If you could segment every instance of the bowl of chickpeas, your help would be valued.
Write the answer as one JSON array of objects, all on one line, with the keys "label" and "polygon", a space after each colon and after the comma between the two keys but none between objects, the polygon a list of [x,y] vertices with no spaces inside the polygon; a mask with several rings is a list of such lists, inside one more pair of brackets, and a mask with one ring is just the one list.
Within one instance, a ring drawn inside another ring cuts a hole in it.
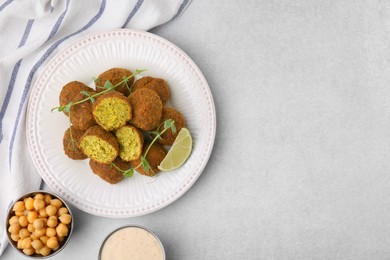
[{"label": "bowl of chickpeas", "polygon": [[41,190],[28,193],[16,200],[9,210],[6,225],[7,233],[10,243],[17,251],[26,256],[33,258],[47,258],[55,255],[63,249],[69,241],[73,228],[73,216],[68,205],[57,195],[51,192]]}]

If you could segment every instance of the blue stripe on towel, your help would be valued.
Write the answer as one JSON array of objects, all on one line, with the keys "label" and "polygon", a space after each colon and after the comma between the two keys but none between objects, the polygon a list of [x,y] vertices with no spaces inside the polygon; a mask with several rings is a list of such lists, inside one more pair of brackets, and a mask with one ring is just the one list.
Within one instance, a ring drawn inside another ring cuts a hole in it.
[{"label": "blue stripe on towel", "polygon": [[[20,66],[22,60],[19,60],[15,65],[12,72],[10,81],[7,90],[5,98],[0,111],[0,143],[2,142],[3,138],[3,119],[9,103],[14,87],[17,73],[18,73]],[[27,24],[24,33],[20,42],[18,48],[23,47],[30,33],[34,20],[30,19]]]},{"label": "blue stripe on towel", "polygon": [[144,0],[138,0],[131,12],[130,14],[123,25],[122,28],[125,28],[133,17],[137,12],[141,6],[143,4]]},{"label": "blue stripe on towel", "polygon": [[[0,112],[0,143],[2,142],[3,138],[3,122],[2,122],[10,100],[18,72],[22,60],[19,60],[16,64],[12,73],[10,82],[7,91],[5,99]],[[55,34],[58,30],[68,10],[70,0],[67,0],[66,4],[66,8],[57,20],[46,41],[50,40]],[[33,20],[31,20],[30,20],[28,25],[27,26],[21,42],[18,48],[22,47],[27,39],[28,35],[30,31]],[[30,26],[30,21],[31,21],[31,25]],[[28,27],[28,31],[27,33],[27,29]]]},{"label": "blue stripe on towel", "polygon": [[9,0],[5,2],[0,6],[0,12],[13,1],[14,0]]},{"label": "blue stripe on towel", "polygon": [[176,14],[171,20],[172,20],[179,16],[182,12],[189,2],[189,0],[184,0],[180,6],[177,13]]},{"label": "blue stripe on towel", "polygon": [[103,13],[105,9],[106,4],[106,0],[103,0],[98,12],[87,24],[77,31],[64,37],[53,44],[44,54],[33,67],[31,71],[28,76],[24,89],[18,111],[10,143],[9,150],[9,167],[11,170],[11,166],[13,151],[13,147],[18,126],[23,107],[28,95],[31,84],[32,79],[36,72],[40,67],[58,46],[65,41],[71,37],[80,33],[86,30],[90,27],[100,18]]},{"label": "blue stripe on towel", "polygon": [[47,41],[53,37],[55,35],[59,28],[62,23],[63,20],[68,10],[69,5],[70,1],[71,0],[67,0],[66,3],[66,7],[64,11],[59,18],[53,28],[49,35],[48,39],[47,40]]}]

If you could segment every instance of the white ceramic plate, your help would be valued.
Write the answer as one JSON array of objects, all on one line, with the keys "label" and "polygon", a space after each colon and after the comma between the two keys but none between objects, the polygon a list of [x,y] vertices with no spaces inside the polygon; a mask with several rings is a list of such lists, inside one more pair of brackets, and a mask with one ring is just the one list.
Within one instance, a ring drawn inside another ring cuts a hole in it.
[{"label": "white ceramic plate", "polygon": [[[90,35],[79,40],[56,55],[45,67],[31,92],[27,117],[27,137],[30,152],[35,165],[45,182],[53,189],[78,208],[95,215],[110,217],[129,217],[143,215],[161,209],[180,197],[191,187],[200,175],[208,160],[213,146],[216,128],[216,119],[213,99],[207,83],[201,72],[191,59],[180,49],[168,41],[150,33],[133,30],[111,30]],[[87,160],[77,161],[69,159],[63,152],[62,140],[64,132],[68,127],[68,118],[59,112],[51,112],[51,108],[58,106],[58,99],[62,86],[71,81],[76,80],[89,84],[93,77],[112,67],[124,67],[130,69],[148,69],[142,74],[166,79],[171,91],[170,104],[184,115],[194,143],[192,154],[183,166],[171,172],[161,173],[155,179],[137,174],[114,185],[110,185],[91,172]]]}]

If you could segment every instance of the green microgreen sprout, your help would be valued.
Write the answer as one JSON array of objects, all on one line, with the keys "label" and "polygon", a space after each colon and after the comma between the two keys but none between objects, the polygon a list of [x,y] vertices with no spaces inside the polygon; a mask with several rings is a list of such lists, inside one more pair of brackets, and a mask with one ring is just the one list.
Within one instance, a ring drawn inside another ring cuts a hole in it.
[{"label": "green microgreen sprout", "polygon": [[132,177],[134,173],[134,169],[132,168],[126,169],[128,170],[123,170],[118,167],[115,163],[111,162],[110,165],[117,169],[119,171],[123,173],[124,177]]},{"label": "green microgreen sprout", "polygon": [[119,83],[114,86],[111,82],[107,80],[103,86],[102,88],[108,91],[109,91],[114,88],[118,85],[119,85],[123,83],[123,81],[120,82],[120,84]]},{"label": "green microgreen sprout", "polygon": [[[71,147],[72,145],[71,149],[74,151],[76,150],[75,141],[73,137],[72,129],[73,128],[69,127],[69,132],[71,141],[70,139],[70,141]],[[69,113],[69,125],[71,125],[70,117],[71,111],[70,113],[70,109],[69,107],[69,111],[64,111]]]},{"label": "green microgreen sprout", "polygon": [[[58,107],[58,111],[63,112],[61,111],[68,113],[70,112],[70,109],[73,104],[72,100],[71,102],[70,102],[64,106]],[[53,112],[53,109],[52,110]]]},{"label": "green microgreen sprout", "polygon": [[80,93],[88,97],[89,97],[89,98],[92,104],[93,103],[95,102],[95,98],[91,95],[94,95],[89,92],[85,91],[81,91]]},{"label": "green microgreen sprout", "polygon": [[[61,112],[62,111],[66,112],[70,111],[70,107],[75,105],[80,104],[89,100],[91,101],[95,99],[97,97],[109,91],[113,90],[118,86],[129,80],[129,79],[134,77],[144,71],[145,71],[145,69],[141,70],[136,69],[134,73],[128,76],[123,78],[120,82],[114,85],[109,81],[106,81],[103,87],[104,89],[103,91],[90,95],[90,94],[85,98],[76,102],[70,102],[64,106],[60,106],[52,108],[51,111],[57,110]],[[85,93],[81,93],[84,94],[85,96]]]},{"label": "green microgreen sprout", "polygon": [[[65,105],[52,108],[51,111],[52,113],[55,109],[56,110],[60,112],[65,112],[69,114],[69,125],[70,127],[71,125],[70,115],[71,107],[75,105],[80,104],[89,100],[91,103],[95,102],[95,98],[109,91],[113,90],[118,86],[124,83],[125,82],[127,83],[129,79],[133,78],[137,75],[146,70],[147,69],[136,69],[134,73],[126,77],[126,76],[121,79],[123,80],[114,85],[109,81],[106,81],[103,87],[104,89],[103,91],[96,93],[93,94],[89,92],[85,91],[81,91],[80,93],[87,97],[83,99],[76,102],[71,101]],[[70,135],[72,147],[73,150],[76,150],[75,141],[73,137],[72,131],[71,126],[70,128]],[[94,83],[98,83],[100,82],[100,78],[93,78]]]},{"label": "green microgreen sprout", "polygon": [[143,167],[145,171],[149,171],[150,170],[154,173],[146,157],[150,149],[155,142],[159,139],[161,139],[161,137],[167,130],[171,129],[173,133],[175,130],[176,132],[175,124],[174,120],[170,119],[168,119],[164,121],[158,128],[162,125],[164,126],[164,128],[160,133],[157,129],[157,131],[152,131],[152,133],[156,135],[152,141],[149,145],[147,149],[143,155],[141,155],[141,160],[140,164],[136,167],[134,168],[136,169],[141,166]]},{"label": "green microgreen sprout", "polygon": [[92,80],[96,83],[100,83],[101,79],[97,77],[92,77]]},{"label": "green microgreen sprout", "polygon": [[128,80],[125,76],[121,78],[123,79],[121,80],[124,80],[124,83],[126,87],[129,91],[130,93],[131,91],[131,87],[133,87],[128,85],[129,78]]}]

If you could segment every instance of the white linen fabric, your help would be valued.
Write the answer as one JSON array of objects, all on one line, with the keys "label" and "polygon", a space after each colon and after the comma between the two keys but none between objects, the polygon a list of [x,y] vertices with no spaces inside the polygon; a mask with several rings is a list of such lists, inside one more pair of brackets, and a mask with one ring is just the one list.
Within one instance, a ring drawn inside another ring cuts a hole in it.
[{"label": "white linen fabric", "polygon": [[79,37],[94,32],[114,28],[131,28],[143,30],[147,30],[172,20],[181,14],[189,4],[190,0],[86,0],[82,1],[68,0],[0,0],[0,147],[0,256],[7,245],[7,234],[4,226],[7,209],[14,199],[27,192],[39,189],[41,182],[41,178],[35,169],[30,156],[26,142],[26,129],[25,118],[29,93],[42,68],[57,52]]}]

